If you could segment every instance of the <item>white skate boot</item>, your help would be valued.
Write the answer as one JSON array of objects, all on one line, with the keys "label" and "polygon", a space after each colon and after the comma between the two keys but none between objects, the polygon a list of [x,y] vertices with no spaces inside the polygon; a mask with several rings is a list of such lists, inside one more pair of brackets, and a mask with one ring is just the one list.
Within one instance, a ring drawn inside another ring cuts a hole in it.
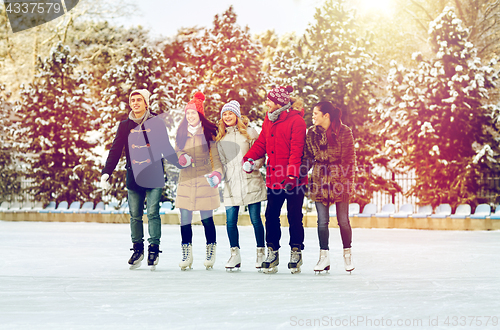
[{"label": "white skate boot", "polygon": [[239,270],[241,265],[241,261],[240,250],[238,247],[231,247],[231,256],[225,266],[227,272],[228,271]]},{"label": "white skate boot", "polygon": [[265,274],[275,273],[278,271],[279,259],[279,251],[274,251],[272,247],[268,247],[268,252],[266,260],[262,263],[262,269]]},{"label": "white skate boot", "polygon": [[262,270],[262,263],[264,262],[265,258],[265,248],[263,247],[257,247],[257,253],[256,264],[255,266],[258,270],[260,273]]},{"label": "white skate boot", "polygon": [[330,269],[330,265],[329,250],[320,250],[320,255],[319,260],[317,264],[314,268],[315,274],[319,274],[323,271],[325,271],[325,273],[328,273]]},{"label": "white skate boot", "polygon": [[288,263],[288,267],[291,271],[292,274],[297,274],[301,272],[301,268],[300,268],[303,263],[302,258],[301,251],[299,248],[295,247],[291,249],[290,258],[290,262]]},{"label": "white skate boot", "polygon": [[204,262],[204,266],[205,266],[207,270],[212,269],[215,262],[216,254],[216,243],[211,243],[206,245],[206,258]]},{"label": "white skate boot", "polygon": [[188,244],[182,244],[182,260],[179,264],[180,268],[184,271],[191,268],[193,261],[192,248],[192,244],[190,243]]},{"label": "white skate boot", "polygon": [[351,248],[347,248],[343,250],[344,263],[345,269],[345,270],[351,273],[355,268],[354,265],[351,252]]}]

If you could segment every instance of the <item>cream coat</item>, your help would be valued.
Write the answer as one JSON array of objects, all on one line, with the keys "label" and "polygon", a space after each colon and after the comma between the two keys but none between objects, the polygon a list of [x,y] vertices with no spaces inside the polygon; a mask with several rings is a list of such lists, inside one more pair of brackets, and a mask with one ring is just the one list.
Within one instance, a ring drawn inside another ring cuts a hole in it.
[{"label": "cream coat", "polygon": [[214,170],[222,174],[222,167],[215,142],[210,142],[210,147],[213,163],[213,169],[210,158],[210,154],[207,148],[202,126],[194,135],[188,132],[188,137],[185,146],[182,150],[177,150],[178,157],[185,153],[192,157],[192,165],[180,170],[180,174],[175,203],[177,208],[181,208],[192,211],[209,210],[214,210],[220,206],[219,189],[211,187],[204,175],[209,174]]},{"label": "cream coat", "polygon": [[242,161],[243,157],[248,151],[253,143],[258,137],[258,133],[251,127],[247,127],[247,132],[251,139],[250,141],[240,133],[236,126],[226,128],[226,134],[217,144],[218,153],[223,166],[223,178],[225,182],[224,193],[224,206],[241,206],[260,202],[267,199],[266,186],[261,174],[258,169],[264,164],[264,158],[257,160],[255,170],[249,174],[243,171],[242,166]]}]

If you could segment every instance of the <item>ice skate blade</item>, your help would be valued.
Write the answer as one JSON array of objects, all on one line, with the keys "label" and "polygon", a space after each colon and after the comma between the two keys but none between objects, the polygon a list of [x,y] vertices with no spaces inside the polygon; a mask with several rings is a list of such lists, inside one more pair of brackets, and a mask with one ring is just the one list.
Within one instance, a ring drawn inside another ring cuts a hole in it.
[{"label": "ice skate blade", "polygon": [[316,276],[317,275],[325,275],[329,274],[329,270],[314,270]]},{"label": "ice skate blade", "polygon": [[190,270],[192,269],[191,265],[189,265],[187,266],[181,267],[181,271],[185,271]]},{"label": "ice skate blade", "polygon": [[156,265],[152,265],[154,266],[150,266],[150,270],[153,271],[157,270],[156,269]]},{"label": "ice skate blade", "polygon": [[141,262],[139,261],[138,263],[130,265],[129,268],[131,270],[133,270],[139,268],[141,266]]},{"label": "ice skate blade", "polygon": [[263,268],[263,273],[267,274],[271,274],[279,272],[278,271],[277,267],[272,267],[268,268]]},{"label": "ice skate blade", "polygon": [[240,267],[226,267],[226,272],[238,272],[240,271]]},{"label": "ice skate blade", "polygon": [[301,269],[299,268],[290,268],[291,274],[297,274],[301,273]]},{"label": "ice skate blade", "polygon": [[205,266],[206,268],[206,270],[213,270],[213,266]]}]

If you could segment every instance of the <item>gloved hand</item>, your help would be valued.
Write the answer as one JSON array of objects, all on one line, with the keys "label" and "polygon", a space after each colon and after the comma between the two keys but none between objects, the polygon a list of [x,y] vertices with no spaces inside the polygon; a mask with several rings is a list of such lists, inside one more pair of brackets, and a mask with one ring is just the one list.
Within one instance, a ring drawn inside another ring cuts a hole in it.
[{"label": "gloved hand", "polygon": [[299,182],[299,177],[289,176],[287,178],[281,181],[281,184],[284,185],[284,189],[288,191],[292,190],[293,189],[298,186]]},{"label": "gloved hand", "polygon": [[242,160],[242,164],[243,170],[247,173],[252,173],[255,168],[255,163],[253,159],[249,158],[243,158]]},{"label": "gloved hand", "polygon": [[179,158],[179,163],[182,167],[186,167],[191,165],[192,161],[192,157],[191,157],[187,154],[182,154]]},{"label": "gloved hand", "polygon": [[215,171],[214,171],[210,174],[205,175],[209,184],[212,188],[217,188],[219,184],[221,181],[221,175],[219,172]]},{"label": "gloved hand", "polygon": [[101,177],[101,183],[100,181],[101,187],[105,192],[111,189],[111,185],[108,181],[109,177],[109,174],[103,174]]}]

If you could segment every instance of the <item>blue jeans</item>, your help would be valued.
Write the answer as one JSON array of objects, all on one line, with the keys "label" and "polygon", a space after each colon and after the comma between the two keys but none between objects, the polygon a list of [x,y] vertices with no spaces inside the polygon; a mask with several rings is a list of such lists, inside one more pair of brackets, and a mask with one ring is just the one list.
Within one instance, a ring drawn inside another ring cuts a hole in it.
[{"label": "blue jeans", "polygon": [[304,186],[300,186],[289,191],[278,189],[267,189],[267,199],[268,201],[265,215],[266,219],[265,227],[266,231],[266,238],[267,246],[277,250],[280,248],[279,242],[281,237],[280,216],[282,206],[286,199],[287,203],[287,215],[289,226],[290,239],[289,244],[291,248],[296,247],[303,251],[304,247],[304,234],[302,206],[304,197]]},{"label": "blue jeans", "polygon": [[[230,206],[226,208],[226,226],[229,239],[230,243],[230,247],[236,247],[240,248],[239,243],[239,234],[237,226],[239,209],[239,206]],[[261,202],[256,202],[258,203],[248,204],[248,208],[250,217],[254,230],[257,246],[258,247],[265,247],[264,236],[264,229],[261,218],[260,214],[261,210]]]},{"label": "blue jeans", "polygon": [[[181,233],[181,244],[187,244],[192,243],[192,219],[193,211],[188,210],[180,208],[181,220],[181,227],[180,225]],[[211,210],[206,211],[200,210],[200,214],[202,221],[204,227],[206,240],[206,244],[216,243],[216,231],[213,219],[213,211]]]},{"label": "blue jeans", "polygon": [[147,198],[147,210],[148,224],[149,238],[148,240],[149,244],[153,244],[160,245],[161,231],[161,219],[159,213],[161,194],[162,196],[162,188],[155,188],[151,189],[143,189],[142,191],[128,190],[128,200],[130,216],[131,237],[133,243],[139,243],[144,241],[143,221],[142,218],[143,216],[144,202]]},{"label": "blue jeans", "polygon": [[[348,215],[349,207],[349,202],[337,202],[336,205],[337,215],[337,219],[340,230],[341,237],[343,245],[343,248],[351,248],[352,236],[352,231]],[[325,250],[329,250],[329,207],[319,202],[315,202],[318,216],[318,234],[320,249]]]}]

